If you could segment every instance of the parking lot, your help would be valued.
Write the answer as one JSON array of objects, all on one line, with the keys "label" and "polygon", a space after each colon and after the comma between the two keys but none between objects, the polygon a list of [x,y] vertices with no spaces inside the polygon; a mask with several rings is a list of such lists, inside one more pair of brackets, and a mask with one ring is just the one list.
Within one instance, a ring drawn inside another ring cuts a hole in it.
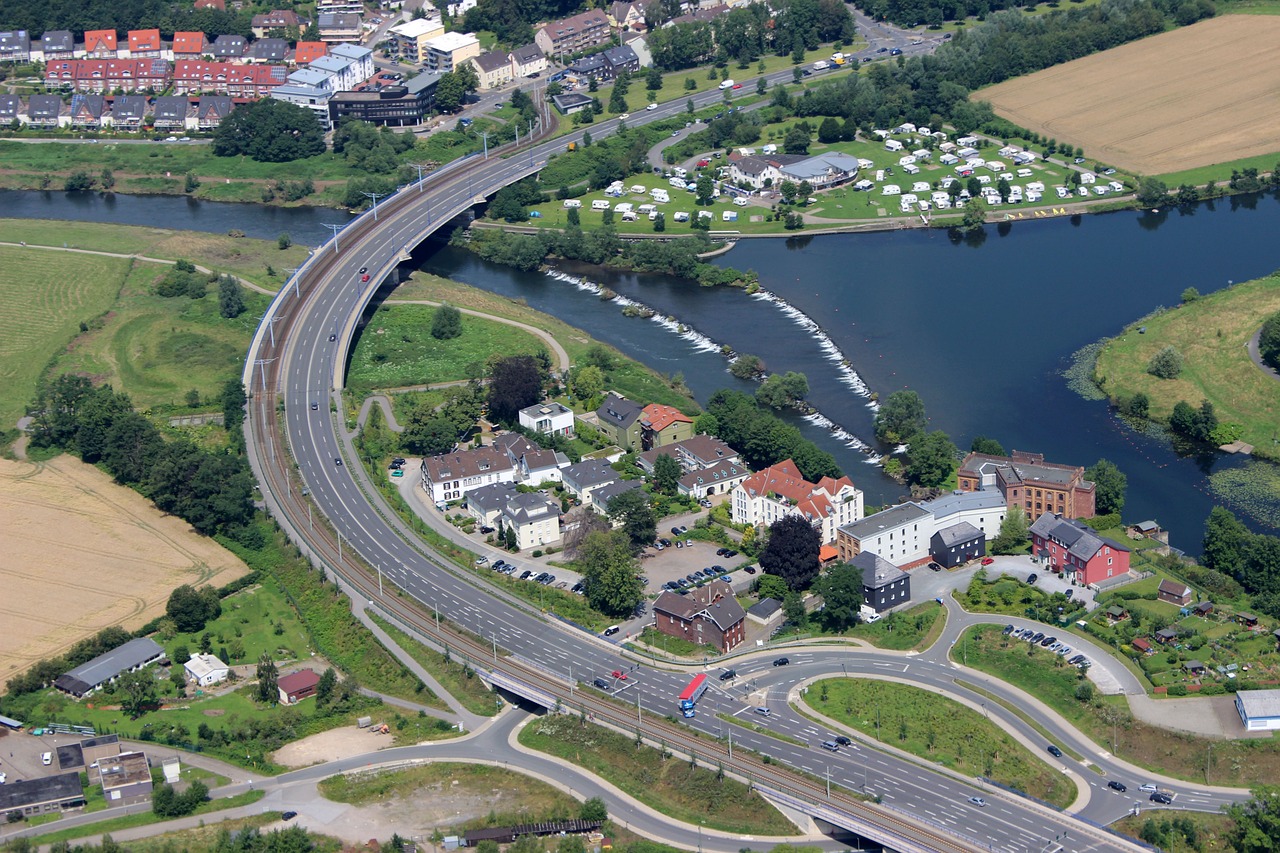
[{"label": "parking lot", "polygon": [[42,757],[47,751],[55,755],[58,742],[68,743],[77,742],[81,739],[70,735],[52,735],[44,737],[36,737],[29,734],[8,731],[6,736],[0,738],[0,774],[4,774],[7,782],[43,777],[60,772],[54,756],[50,766],[43,765]]},{"label": "parking lot", "polygon": [[[649,582],[645,589],[652,594],[660,594],[665,583],[685,578],[688,574],[717,565],[728,571],[743,564],[744,558],[741,554],[732,557],[716,556],[716,550],[723,547],[717,543],[688,540],[684,548],[674,547],[675,538],[668,527],[665,532],[660,532],[658,537],[673,541],[673,545],[660,551],[652,547],[645,549],[641,557],[641,567]],[[736,592],[746,591],[754,577],[743,571],[732,571],[732,583]]]}]

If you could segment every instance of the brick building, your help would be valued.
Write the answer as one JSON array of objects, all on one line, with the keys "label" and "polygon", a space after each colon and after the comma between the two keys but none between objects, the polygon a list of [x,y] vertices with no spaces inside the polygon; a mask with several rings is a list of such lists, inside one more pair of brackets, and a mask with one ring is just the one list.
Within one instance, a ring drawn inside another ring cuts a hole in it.
[{"label": "brick building", "polygon": [[966,492],[993,489],[1003,494],[1007,506],[1021,505],[1028,518],[1038,518],[1045,513],[1055,513],[1070,518],[1092,518],[1095,514],[1095,485],[1085,480],[1083,467],[1046,463],[1042,454],[1015,451],[1007,457],[970,453],[961,464],[958,473],[958,488]]},{"label": "brick building", "polygon": [[745,612],[734,596],[729,583],[717,580],[692,590],[683,596],[665,590],[654,603],[655,627],[662,633],[697,644],[710,645],[723,653],[730,651],[745,639]]},{"label": "brick building", "polygon": [[1045,561],[1054,572],[1061,574],[1069,580],[1088,586],[1129,572],[1130,549],[1124,545],[1103,537],[1079,521],[1046,511],[1029,528],[1033,547],[1033,555]]}]

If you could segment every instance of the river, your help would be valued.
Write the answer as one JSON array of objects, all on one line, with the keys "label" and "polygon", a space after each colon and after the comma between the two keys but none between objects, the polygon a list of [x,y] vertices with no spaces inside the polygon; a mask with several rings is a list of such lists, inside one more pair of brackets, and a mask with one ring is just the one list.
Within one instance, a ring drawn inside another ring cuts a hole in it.
[{"label": "river", "polygon": [[[825,416],[858,438],[870,440],[873,411],[829,350],[837,349],[871,390],[883,395],[907,386],[922,394],[934,428],[944,429],[963,450],[977,433],[999,439],[1006,448],[1042,452],[1050,460],[1086,466],[1105,456],[1129,476],[1125,519],[1155,518],[1170,531],[1173,545],[1198,553],[1204,520],[1213,505],[1206,479],[1213,469],[1244,463],[1240,457],[1178,458],[1165,442],[1136,433],[1111,414],[1104,402],[1084,400],[1068,389],[1060,374],[1075,350],[1117,330],[1157,305],[1174,305],[1188,285],[1204,293],[1271,272],[1280,265],[1272,240],[1280,230],[1280,196],[1261,195],[1204,202],[1186,211],[1109,214],[989,226],[978,238],[956,242],[946,232],[917,230],[779,240],[745,240],[716,262],[759,272],[762,286],[820,325],[831,342],[827,349],[778,305],[731,289],[706,289],[672,277],[618,273],[568,264],[562,268],[682,320],[689,331],[622,316],[619,307],[566,279],[491,265],[469,253],[431,242],[414,253],[422,269],[528,302],[530,306],[562,318],[666,374],[681,373],[699,401],[723,387],[754,388],[728,375],[726,361],[707,341],[762,356],[771,371],[798,370],[809,376],[811,400]],[[84,219],[221,232],[234,228],[269,239],[286,230],[298,241],[319,244],[328,233],[323,224],[346,221],[340,212],[224,204],[174,198],[2,192],[0,206],[7,216]],[[826,428],[792,417],[807,435],[833,454],[875,506],[895,501],[903,488],[884,477],[854,441],[841,441]]]}]

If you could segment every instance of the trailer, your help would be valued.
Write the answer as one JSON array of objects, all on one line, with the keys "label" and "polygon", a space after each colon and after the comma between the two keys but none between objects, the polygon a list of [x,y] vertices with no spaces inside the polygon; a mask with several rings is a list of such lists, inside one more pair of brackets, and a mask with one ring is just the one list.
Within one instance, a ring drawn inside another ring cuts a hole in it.
[{"label": "trailer", "polygon": [[695,707],[698,701],[707,690],[708,684],[706,674],[700,674],[694,677],[678,698],[678,703],[684,717],[689,718],[695,717]]}]

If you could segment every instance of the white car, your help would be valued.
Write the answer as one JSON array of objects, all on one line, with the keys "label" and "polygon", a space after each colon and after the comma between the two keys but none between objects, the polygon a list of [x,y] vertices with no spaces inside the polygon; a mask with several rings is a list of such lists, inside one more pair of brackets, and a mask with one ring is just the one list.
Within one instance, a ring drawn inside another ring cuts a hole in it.
[{"label": "white car", "polygon": [[1147,783],[1140,786],[1139,790],[1143,792],[1152,793],[1158,790],[1157,786],[1152,783]]},{"label": "white car", "polygon": [[650,103],[646,108],[647,111],[652,111],[658,109],[658,104],[654,103]]},{"label": "white car", "polygon": [[616,117],[620,120],[624,120],[629,118],[630,117],[629,113],[623,113]]}]

